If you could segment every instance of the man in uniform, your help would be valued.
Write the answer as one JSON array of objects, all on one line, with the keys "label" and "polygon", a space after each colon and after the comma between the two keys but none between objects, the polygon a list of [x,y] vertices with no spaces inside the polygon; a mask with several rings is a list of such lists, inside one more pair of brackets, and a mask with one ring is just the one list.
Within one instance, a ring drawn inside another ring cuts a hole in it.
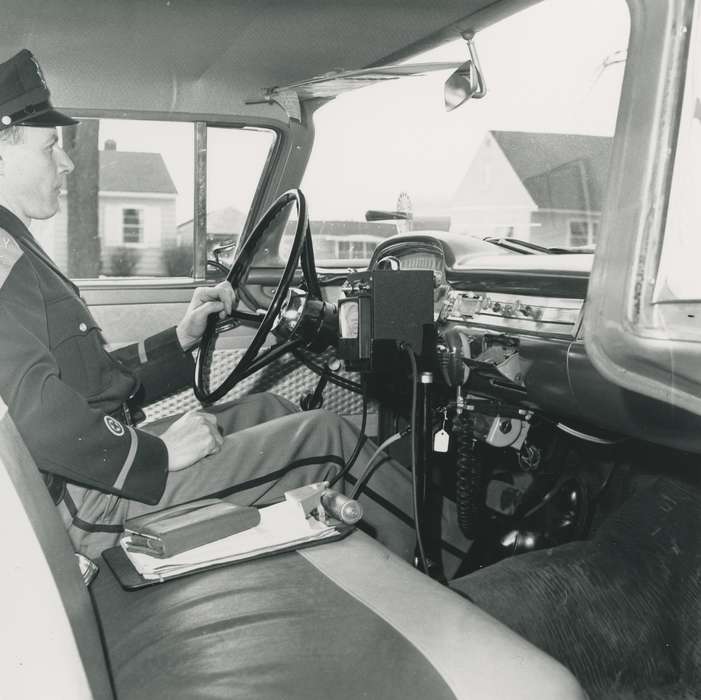
[{"label": "man in uniform", "polygon": [[[148,404],[189,385],[194,367],[189,350],[199,342],[209,314],[231,312],[236,296],[229,283],[197,289],[180,324],[137,343],[108,353],[100,330],[74,284],[58,268],[37,243],[28,228],[32,219],[46,219],[56,214],[60,189],[74,165],[59,145],[56,127],[78,123],[53,108],[40,66],[30,52],[25,49],[0,66],[0,394],[43,475],[77,551],[93,557],[116,542],[126,518],[223,491],[243,505],[279,498],[284,490],[333,475],[349,457],[359,433],[346,421],[327,411],[300,412],[292,403],[268,393],[138,427],[131,418],[130,406]],[[386,542],[406,555],[413,549],[413,534],[404,517],[388,527],[387,513],[378,511],[377,528],[387,534]],[[408,474],[394,463],[385,491],[405,512],[411,512]],[[367,443],[356,460],[359,468],[366,463],[375,448]]]}]

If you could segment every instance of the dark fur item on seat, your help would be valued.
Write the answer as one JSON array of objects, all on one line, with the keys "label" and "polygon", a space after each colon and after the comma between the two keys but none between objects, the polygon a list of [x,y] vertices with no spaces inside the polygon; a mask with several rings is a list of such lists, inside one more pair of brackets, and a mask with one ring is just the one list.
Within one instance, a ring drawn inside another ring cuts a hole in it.
[{"label": "dark fur item on seat", "polygon": [[701,697],[701,490],[663,477],[629,499],[617,512],[607,518],[591,540],[515,557],[454,581],[451,586],[569,668],[594,700],[620,698],[683,700]]}]

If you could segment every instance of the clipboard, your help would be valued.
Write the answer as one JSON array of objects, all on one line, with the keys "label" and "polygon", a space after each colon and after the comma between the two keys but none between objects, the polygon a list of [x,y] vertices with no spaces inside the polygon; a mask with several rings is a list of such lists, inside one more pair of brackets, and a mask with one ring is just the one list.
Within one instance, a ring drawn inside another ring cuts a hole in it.
[{"label": "clipboard", "polygon": [[159,579],[144,579],[134,567],[121,546],[117,545],[103,552],[102,557],[124,590],[132,591],[177,580],[185,577],[220,568],[237,565],[246,562],[341,540],[354,530],[356,526],[340,524],[336,528],[336,534],[319,539],[313,539],[308,542],[297,543],[290,545],[283,545],[270,551],[253,553],[233,561],[218,562],[213,564],[204,564],[199,568],[163,577]]},{"label": "clipboard", "polygon": [[[328,489],[328,482],[324,481],[305,485],[285,492],[283,500],[258,509],[242,508],[242,511],[254,510],[257,524],[246,528],[234,527],[232,533],[211,539],[205,536],[195,537],[198,533],[207,535],[210,511],[214,525],[224,518],[225,526],[219,529],[223,533],[227,532],[226,518],[237,513],[236,507],[227,503],[230,512],[220,513],[221,508],[212,509],[208,500],[173,507],[127,522],[133,526],[125,532],[117,546],[103,553],[103,557],[125,590],[134,590],[199,572],[342,539],[353,529],[357,520],[343,517],[342,508],[353,503],[357,515],[362,518],[362,509],[356,502]],[[142,538],[167,535],[170,526],[183,541],[192,541],[194,546],[186,548],[174,547],[174,552],[170,557],[153,552],[143,545]],[[140,529],[141,524],[152,529],[159,525],[154,534],[148,529]],[[346,503],[339,506],[338,498],[345,499]],[[188,530],[195,528],[193,536],[189,537]],[[134,537],[139,539],[135,547]]]}]

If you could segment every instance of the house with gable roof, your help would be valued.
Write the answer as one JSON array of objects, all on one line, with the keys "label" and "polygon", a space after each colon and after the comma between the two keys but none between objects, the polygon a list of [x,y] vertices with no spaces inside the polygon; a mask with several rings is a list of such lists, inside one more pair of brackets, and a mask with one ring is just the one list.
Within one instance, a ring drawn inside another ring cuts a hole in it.
[{"label": "house with gable roof", "polygon": [[[228,206],[219,209],[208,211],[206,216],[208,257],[211,257],[212,250],[217,247],[236,243],[246,223],[246,215],[238,209],[232,206]],[[194,220],[190,219],[177,225],[177,245],[192,245],[194,226]]]},{"label": "house with gable roof", "polygon": [[596,244],[606,183],[612,138],[586,135],[498,131],[489,131],[478,149],[467,172],[454,193],[451,209],[451,231],[479,236],[514,237],[548,247],[578,247]]},{"label": "house with gable roof", "polygon": [[[116,252],[132,249],[136,264],[131,274],[149,276],[166,274],[163,258],[163,250],[177,243],[176,212],[177,190],[160,153],[118,151],[114,141],[108,140],[99,154],[98,227],[101,246],[102,274],[108,275],[116,273],[113,269]],[[68,248],[67,237],[67,197],[64,189],[60,196],[58,213],[52,219],[32,222],[32,233],[61,269],[67,269]]]}]

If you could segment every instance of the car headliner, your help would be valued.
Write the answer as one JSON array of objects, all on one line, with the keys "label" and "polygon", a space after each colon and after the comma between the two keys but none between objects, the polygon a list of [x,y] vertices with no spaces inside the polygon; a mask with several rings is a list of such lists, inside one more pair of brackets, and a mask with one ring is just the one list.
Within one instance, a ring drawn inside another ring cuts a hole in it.
[{"label": "car headliner", "polygon": [[245,100],[261,96],[263,89],[304,80],[338,69],[358,69],[395,60],[480,25],[482,10],[508,12],[533,0],[387,0],[85,0],[6,0],[3,5],[0,39],[4,58],[25,47],[33,51],[43,66],[56,105],[70,109],[140,110],[218,115],[243,114],[256,115],[271,119],[286,119],[277,105],[246,105]]}]

